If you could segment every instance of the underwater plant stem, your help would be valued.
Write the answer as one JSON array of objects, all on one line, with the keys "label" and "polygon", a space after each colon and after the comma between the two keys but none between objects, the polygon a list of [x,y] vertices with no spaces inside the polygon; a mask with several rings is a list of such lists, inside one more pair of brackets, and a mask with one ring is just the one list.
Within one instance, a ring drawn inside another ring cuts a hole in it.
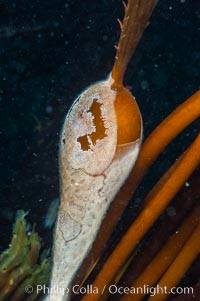
[{"label": "underwater plant stem", "polygon": [[[198,225],[195,229],[192,235],[188,241],[178,255],[167,271],[158,283],[159,287],[163,287],[166,286],[168,293],[172,287],[176,286],[182,277],[188,269],[199,254],[200,252],[200,225]],[[167,294],[161,294],[159,293],[154,296],[152,296],[147,300],[163,301],[167,299],[169,295]]]},{"label": "underwater plant stem", "polygon": [[[149,285],[149,287],[153,287],[154,285],[168,268],[189,238],[196,227],[200,222],[200,207],[198,206],[197,208],[195,207],[191,214],[187,217],[182,224],[170,238],[164,246],[158,253],[150,263],[136,280],[131,286],[136,288],[141,287],[145,285]],[[134,301],[140,301],[146,294],[139,293],[134,296]],[[128,294],[121,298],[121,300],[126,301],[132,300],[132,295]]]},{"label": "underwater plant stem", "polygon": [[118,46],[116,46],[117,51],[116,52],[115,60],[114,65],[112,71],[112,77],[114,80],[114,88],[122,85],[124,74],[126,70],[129,61],[148,23],[148,20],[151,15],[154,8],[158,0],[129,0],[127,5],[123,2],[125,9],[125,13],[124,18],[122,23],[118,20],[120,25],[121,31],[119,42]]},{"label": "underwater plant stem", "polygon": [[147,205],[132,225],[118,244],[113,252],[110,256],[95,280],[93,285],[99,289],[99,294],[93,295],[86,295],[82,300],[87,301],[91,300],[94,301],[99,299],[99,295],[102,291],[105,285],[109,285],[114,277],[115,277],[122,267],[124,263],[128,258],[138,243],[150,228],[159,216],[170,202],[175,195],[200,162],[200,136],[199,134],[195,140],[185,153],[179,160],[174,169],[173,173],[170,172],[169,178],[165,178],[165,182],[160,189]]},{"label": "underwater plant stem", "polygon": [[[133,287],[133,283],[141,276],[143,272],[150,263],[157,255],[172,235],[176,232],[178,236],[177,230],[185,219],[187,219],[190,214],[199,207],[200,189],[199,190],[200,170],[200,166],[192,173],[191,177],[188,178],[186,183],[177,194],[168,207],[149,232],[146,238],[139,244],[131,255],[128,260],[123,267],[121,271],[121,276],[120,281],[116,282],[118,287],[124,286],[124,282],[129,287]],[[110,299],[116,301],[121,301],[121,295],[117,296],[115,295],[113,299],[112,296]],[[128,262],[130,263],[125,271]],[[120,273],[116,276],[119,277]],[[140,289],[139,293],[142,293]]]}]

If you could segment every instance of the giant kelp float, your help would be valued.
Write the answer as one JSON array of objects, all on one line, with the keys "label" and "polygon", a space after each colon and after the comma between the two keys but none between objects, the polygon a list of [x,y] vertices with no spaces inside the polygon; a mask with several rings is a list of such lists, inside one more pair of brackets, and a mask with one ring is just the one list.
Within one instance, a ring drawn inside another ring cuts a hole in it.
[{"label": "giant kelp float", "polygon": [[93,244],[103,219],[114,197],[123,184],[135,163],[140,149],[142,134],[142,122],[139,109],[133,96],[123,85],[123,79],[126,68],[132,54],[145,28],[156,2],[156,0],[147,2],[143,1],[129,1],[128,6],[124,2],[125,14],[123,23],[119,22],[121,29],[121,34],[112,71],[106,80],[93,84],[77,97],[66,118],[61,134],[60,149],[61,202],[59,209],[54,239],[53,256],[53,264],[51,278],[51,287],[61,286],[67,290],[65,296],[52,292],[46,299],[51,300],[65,300],[70,298],[68,291],[71,285],[75,273]]},{"label": "giant kelp float", "polygon": [[[58,286],[65,289],[65,296],[56,291],[47,296],[47,300],[108,300],[141,300],[147,292],[111,294],[108,287],[112,284],[122,287],[167,286],[167,294],[172,287],[177,285],[198,256],[200,249],[200,231],[199,188],[198,184],[200,156],[200,139],[199,134],[191,145],[165,174],[147,195],[138,208],[134,208],[134,221],[130,227],[102,263],[98,266],[99,257],[106,251],[105,246],[130,199],[150,167],[173,139],[200,116],[200,92],[197,92],[187,100],[157,127],[141,146],[142,124],[140,112],[133,96],[123,85],[123,77],[128,63],[148,22],[156,1],[139,1],[129,0],[125,8],[125,15],[123,23],[119,22],[121,29],[121,34],[111,75],[106,80],[93,85],[87,89],[78,97],[67,116],[63,127],[60,144],[60,159],[61,201],[54,239],[51,280],[49,286]],[[158,291],[155,296],[150,296],[150,299],[165,300],[169,295]],[[94,289],[86,290],[86,294],[78,293],[79,289],[91,283]],[[178,191],[187,183],[191,187],[177,196]],[[192,285],[196,284],[198,279],[193,279]],[[73,295],[73,286],[76,286],[76,291]],[[159,218],[166,208],[166,213]]]}]

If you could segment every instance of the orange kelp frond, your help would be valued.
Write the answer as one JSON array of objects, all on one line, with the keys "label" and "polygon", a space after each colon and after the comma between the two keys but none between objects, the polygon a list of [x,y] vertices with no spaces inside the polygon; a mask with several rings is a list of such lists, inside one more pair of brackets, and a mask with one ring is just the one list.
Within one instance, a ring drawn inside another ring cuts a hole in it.
[{"label": "orange kelp frond", "polygon": [[176,286],[185,273],[200,253],[200,224],[198,224],[193,232],[191,236],[188,240],[169,268],[158,283],[158,287],[163,287],[163,283],[167,289],[167,293],[162,295],[160,291],[154,296],[150,296],[148,300],[151,301],[151,300],[158,301],[163,301],[167,299],[172,288]]},{"label": "orange kelp frond", "polygon": [[[153,287],[167,270],[172,263],[183,247],[187,242],[192,234],[197,225],[200,224],[200,206],[196,206],[193,210],[185,219],[175,232],[170,237],[168,240],[152,260],[146,267],[136,280],[130,285],[136,288],[142,287],[144,284],[150,286],[148,287]],[[134,296],[134,301],[138,301],[142,300],[145,295],[145,292],[142,292]],[[126,295],[120,299],[126,301],[130,301],[132,296],[130,295]]]},{"label": "orange kelp frond", "polygon": [[118,46],[116,46],[117,51],[116,53],[114,65],[112,71],[112,76],[114,80],[113,88],[116,88],[122,84],[125,71],[126,71],[127,65],[146,27],[148,23],[148,20],[151,15],[154,8],[158,0],[129,0],[127,5],[123,2],[125,9],[125,14],[124,19],[122,24],[118,19],[121,29],[121,33]]}]

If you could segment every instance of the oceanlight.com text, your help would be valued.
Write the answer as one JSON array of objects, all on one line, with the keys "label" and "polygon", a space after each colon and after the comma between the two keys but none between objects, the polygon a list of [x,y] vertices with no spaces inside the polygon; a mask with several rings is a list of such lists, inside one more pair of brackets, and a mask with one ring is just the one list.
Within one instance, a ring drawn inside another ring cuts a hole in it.
[{"label": "oceanlight.com text", "polygon": [[35,290],[37,294],[47,294],[45,295],[51,294],[59,296],[63,296],[72,293],[77,295],[92,294],[97,295],[95,294],[103,295],[105,291],[109,292],[112,295],[118,294],[123,295],[123,294],[138,295],[138,294],[154,296],[158,294],[163,294],[182,295],[180,294],[189,295],[193,295],[193,287],[173,287],[169,289],[165,286],[161,286],[157,285],[155,287],[151,287],[148,285],[144,285],[140,287],[126,287],[118,286],[114,284],[108,285],[110,286],[105,285],[101,291],[96,287],[92,285],[88,285],[84,286],[75,285],[70,288],[64,288],[57,286],[52,286],[52,287],[44,285],[37,285],[35,288],[30,285],[26,286],[25,290],[27,294],[32,294]]}]

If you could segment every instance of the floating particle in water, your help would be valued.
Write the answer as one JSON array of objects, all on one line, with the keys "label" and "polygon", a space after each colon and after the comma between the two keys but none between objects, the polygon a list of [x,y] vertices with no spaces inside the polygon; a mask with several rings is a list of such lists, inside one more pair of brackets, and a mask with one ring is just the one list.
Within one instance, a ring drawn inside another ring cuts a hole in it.
[{"label": "floating particle in water", "polygon": [[169,206],[166,210],[168,216],[175,216],[176,214],[176,210],[173,206]]}]

